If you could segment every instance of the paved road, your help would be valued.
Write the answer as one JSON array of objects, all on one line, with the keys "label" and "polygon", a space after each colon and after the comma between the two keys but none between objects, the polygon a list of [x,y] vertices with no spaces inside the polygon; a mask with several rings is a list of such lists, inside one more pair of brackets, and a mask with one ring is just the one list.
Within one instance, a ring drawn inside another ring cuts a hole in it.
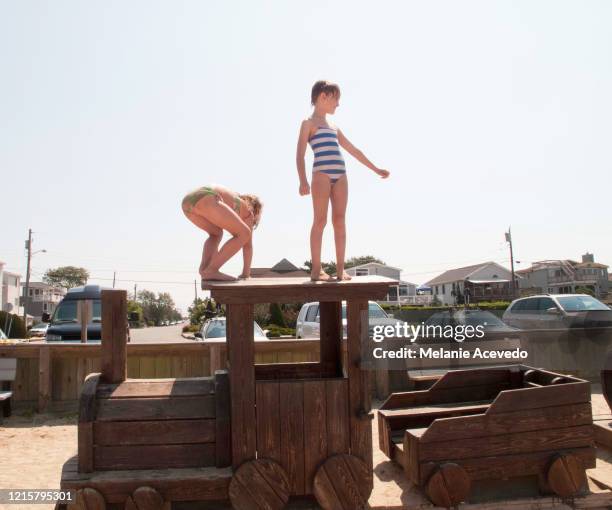
[{"label": "paved road", "polygon": [[192,340],[187,340],[181,336],[182,327],[187,323],[180,323],[182,324],[172,326],[152,327],[137,329],[131,329],[130,333],[132,343],[138,343],[170,342],[192,342]]}]

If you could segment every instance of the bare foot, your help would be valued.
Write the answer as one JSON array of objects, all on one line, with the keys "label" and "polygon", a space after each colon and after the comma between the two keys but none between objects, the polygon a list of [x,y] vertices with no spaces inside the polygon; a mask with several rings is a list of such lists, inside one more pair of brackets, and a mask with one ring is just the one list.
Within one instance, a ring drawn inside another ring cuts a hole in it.
[{"label": "bare foot", "polygon": [[315,273],[311,273],[311,281],[331,281],[332,277],[324,271],[322,269],[317,276]]},{"label": "bare foot", "polygon": [[339,275],[336,277],[338,281],[347,281],[352,279],[351,275],[350,275],[344,271],[343,271],[341,276]]},{"label": "bare foot", "polygon": [[205,271],[200,271],[200,275],[202,280],[209,281],[234,281],[237,279],[230,275],[221,272],[217,270],[203,270]]}]

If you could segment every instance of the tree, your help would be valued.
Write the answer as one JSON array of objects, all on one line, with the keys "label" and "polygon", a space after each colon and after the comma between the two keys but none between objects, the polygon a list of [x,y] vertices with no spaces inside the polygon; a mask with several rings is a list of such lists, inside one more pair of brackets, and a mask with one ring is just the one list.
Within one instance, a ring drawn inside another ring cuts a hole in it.
[{"label": "tree", "polygon": [[89,272],[85,269],[81,267],[69,266],[63,266],[53,269],[48,269],[43,277],[43,281],[48,284],[54,286],[60,286],[68,289],[79,286],[85,285],[89,277]]},{"label": "tree", "polygon": [[198,325],[203,323],[203,321],[211,318],[217,315],[217,307],[215,301],[208,298],[204,300],[200,298],[196,298],[193,303],[192,306],[188,308],[188,312],[191,325]]},{"label": "tree", "polygon": [[351,257],[345,261],[345,268],[349,268],[365,264],[375,262],[373,263],[385,264],[382,260],[376,258],[376,257],[368,255],[368,256]]},{"label": "tree", "polygon": [[[335,262],[322,262],[321,264],[323,269],[327,274],[331,275],[335,275],[337,270]],[[311,272],[312,270],[312,260],[308,260],[304,262],[304,266],[302,269],[306,271]]]},{"label": "tree", "polygon": [[586,286],[580,286],[575,288],[575,293],[580,294],[587,294],[593,297],[596,297],[595,294],[594,290],[590,287]]},{"label": "tree", "polygon": [[157,296],[152,292],[147,290],[143,290],[138,293],[138,301],[142,308],[145,321],[149,324],[159,325],[166,320],[175,320],[176,317],[181,315],[175,310],[175,304],[169,293],[158,293]]},{"label": "tree", "polygon": [[286,327],[285,319],[283,313],[282,309],[278,303],[270,303],[270,324],[274,324],[281,327]]}]

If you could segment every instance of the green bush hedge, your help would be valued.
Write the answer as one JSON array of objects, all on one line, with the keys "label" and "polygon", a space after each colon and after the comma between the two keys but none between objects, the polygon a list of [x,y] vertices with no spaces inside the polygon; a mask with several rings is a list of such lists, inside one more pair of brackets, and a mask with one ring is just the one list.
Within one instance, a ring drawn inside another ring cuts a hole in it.
[{"label": "green bush hedge", "polygon": [[[493,302],[483,302],[468,304],[468,309],[477,308],[485,310],[505,310],[509,305],[511,301],[495,301]],[[399,309],[404,310],[436,311],[446,310],[452,307],[448,305],[440,306],[426,306],[404,305]],[[391,313],[398,310],[397,305],[383,304],[380,306],[386,311]],[[458,308],[462,308],[464,305],[457,305]]]},{"label": "green bush hedge", "polygon": [[281,327],[275,324],[269,324],[266,328],[268,331],[267,336],[270,338],[277,338],[281,336],[285,336],[287,335],[295,337],[295,328]]}]

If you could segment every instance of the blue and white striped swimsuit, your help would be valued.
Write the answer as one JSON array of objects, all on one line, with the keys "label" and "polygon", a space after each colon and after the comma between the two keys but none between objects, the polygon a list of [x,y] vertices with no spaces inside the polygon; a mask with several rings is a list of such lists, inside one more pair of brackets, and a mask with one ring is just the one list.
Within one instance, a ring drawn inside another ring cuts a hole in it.
[{"label": "blue and white striped swimsuit", "polygon": [[309,143],[314,152],[313,173],[320,172],[327,174],[329,176],[332,185],[346,173],[345,163],[338,143],[337,133],[335,129],[328,127],[319,126],[315,134],[309,139]]}]

